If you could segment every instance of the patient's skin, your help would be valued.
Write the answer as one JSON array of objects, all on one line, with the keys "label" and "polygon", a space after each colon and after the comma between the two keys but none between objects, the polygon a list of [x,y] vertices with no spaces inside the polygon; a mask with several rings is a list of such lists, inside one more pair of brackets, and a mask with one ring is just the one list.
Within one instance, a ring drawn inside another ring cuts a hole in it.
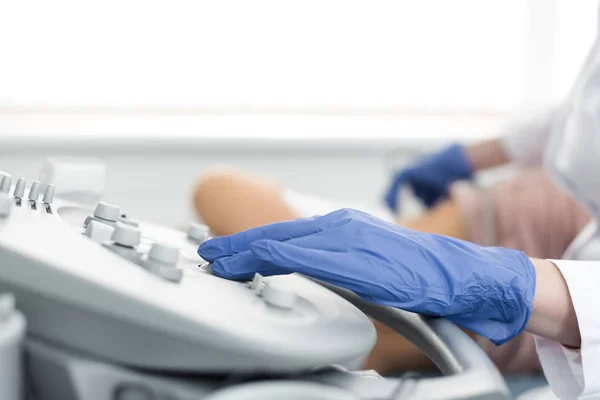
[{"label": "patient's skin", "polygon": [[[237,171],[221,169],[206,174],[195,188],[194,199],[195,208],[201,218],[217,236],[229,235],[250,228],[284,220],[289,220],[301,217],[281,198],[281,187],[269,181]],[[383,374],[398,370],[409,370],[433,368],[432,362],[419,350],[407,340],[389,328],[375,321],[378,339],[376,345],[368,357],[365,368],[374,369]],[[412,220],[397,220],[398,224],[415,230],[446,235],[465,240],[467,235],[458,206],[449,200],[435,207],[422,217]]]}]

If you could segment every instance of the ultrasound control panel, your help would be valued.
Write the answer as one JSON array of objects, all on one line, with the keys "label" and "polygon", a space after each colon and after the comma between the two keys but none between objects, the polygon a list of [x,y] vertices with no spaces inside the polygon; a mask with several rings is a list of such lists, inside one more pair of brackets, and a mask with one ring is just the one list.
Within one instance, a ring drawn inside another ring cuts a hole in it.
[{"label": "ultrasound control panel", "polygon": [[0,290],[13,293],[27,318],[29,335],[105,360],[134,367],[160,371],[193,372],[269,372],[300,371],[330,364],[349,364],[365,357],[375,342],[375,331],[368,318],[352,305],[319,285],[295,275],[266,278],[257,275],[252,282],[232,282],[215,276],[196,252],[198,245],[210,235],[206,226],[192,222],[185,232],[137,220],[131,210],[123,210],[117,205],[100,202],[91,207],[56,198],[54,186],[18,179],[13,185],[9,174],[3,173],[0,185],[0,259]]},{"label": "ultrasound control panel", "polygon": [[[306,400],[386,399],[427,400],[489,399],[504,400],[510,397],[503,379],[482,349],[455,325],[444,319],[426,317],[369,302],[344,289],[295,274],[275,277],[256,276],[249,282],[228,281],[212,274],[209,265],[197,255],[197,247],[211,235],[206,226],[193,222],[183,231],[136,219],[135,211],[99,201],[101,185],[88,185],[84,191],[63,173],[62,180],[70,187],[65,192],[47,182],[13,180],[11,175],[0,171],[0,293],[11,293],[0,307],[0,353],[3,349],[1,337],[11,319],[24,341],[26,368],[19,367],[19,348],[3,346],[14,362],[0,364],[0,380],[15,382],[14,375],[26,370],[27,400],[127,400],[204,399],[235,400],[296,398]],[[383,378],[371,371],[357,371],[377,339],[368,315],[388,325],[423,350],[446,376],[438,378]],[[8,400],[21,400],[19,384],[0,392]],[[89,177],[100,177],[102,168],[93,163]],[[78,165],[67,163],[68,168],[57,165],[55,170],[79,171]]]}]

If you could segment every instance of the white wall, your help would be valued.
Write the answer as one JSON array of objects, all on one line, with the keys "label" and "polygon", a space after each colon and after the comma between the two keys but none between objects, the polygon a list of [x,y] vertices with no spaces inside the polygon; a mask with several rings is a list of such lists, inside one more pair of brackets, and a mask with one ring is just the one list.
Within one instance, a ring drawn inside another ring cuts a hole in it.
[{"label": "white wall", "polygon": [[30,181],[36,178],[45,159],[49,156],[87,156],[100,158],[106,162],[108,177],[106,200],[120,205],[131,215],[169,225],[181,224],[194,217],[191,207],[191,191],[199,176],[214,165],[229,165],[260,174],[294,188],[336,199],[371,203],[380,201],[394,164],[399,167],[407,158],[454,140],[470,141],[497,134],[507,116],[503,115],[378,115],[357,116],[333,115],[300,116],[284,115],[157,116],[152,114],[135,115],[39,113],[25,113],[0,113],[0,169]]}]

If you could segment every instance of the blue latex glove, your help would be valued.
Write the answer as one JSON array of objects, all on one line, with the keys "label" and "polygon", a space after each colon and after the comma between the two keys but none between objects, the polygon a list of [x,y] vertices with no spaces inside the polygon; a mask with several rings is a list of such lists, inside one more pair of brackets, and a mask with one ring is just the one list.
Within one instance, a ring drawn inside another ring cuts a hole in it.
[{"label": "blue latex glove", "polygon": [[427,315],[442,316],[501,345],[524,330],[531,313],[536,279],[534,266],[523,252],[501,248],[487,248],[452,238],[418,232],[385,222],[364,213],[352,210],[340,210],[324,216],[277,223],[206,241],[198,249],[199,256],[212,262],[212,272],[221,277],[240,280],[250,279],[256,271],[264,275],[284,274],[298,272],[350,290],[369,301]]},{"label": "blue latex glove", "polygon": [[386,204],[392,211],[397,212],[397,206],[399,191],[404,185],[408,185],[412,188],[414,195],[418,198],[429,208],[441,199],[447,196],[449,187],[452,182],[463,179],[472,179],[473,173],[473,168],[468,159],[462,146],[458,145],[453,145],[441,151],[421,159],[414,164],[396,173],[388,190],[384,199]]}]

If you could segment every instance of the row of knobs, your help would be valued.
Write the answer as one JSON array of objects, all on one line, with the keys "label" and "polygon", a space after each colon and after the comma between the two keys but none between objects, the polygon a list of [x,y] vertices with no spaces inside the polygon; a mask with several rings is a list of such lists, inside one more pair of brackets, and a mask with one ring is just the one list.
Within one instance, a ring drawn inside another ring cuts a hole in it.
[{"label": "row of knobs", "polygon": [[[0,171],[0,216],[6,217],[5,216],[9,215],[13,202],[10,196],[10,191],[12,184],[12,177],[10,174]],[[26,180],[23,178],[19,178],[14,186],[13,197],[18,199],[22,199],[25,197],[26,185]],[[41,190],[41,185],[39,181],[34,181],[31,185],[27,198],[34,203],[38,201]],[[46,186],[42,200],[45,205],[50,205],[53,201],[55,193],[55,186],[51,184]]]},{"label": "row of knobs", "polygon": [[[92,218],[87,219],[84,225],[89,225],[89,222],[95,220],[113,226],[117,226],[119,222],[125,225],[129,225],[135,227],[139,226],[137,222],[122,215],[118,206],[103,202],[99,202],[97,205]],[[193,222],[189,226],[187,232],[187,238],[196,243],[200,243],[206,240],[208,236],[208,228],[204,225]],[[125,241],[135,240],[134,236],[125,233],[121,239]]]},{"label": "row of knobs", "polygon": [[[92,237],[103,231],[99,241],[105,242],[109,240],[113,243],[112,249],[127,258],[128,251],[133,252],[135,247],[140,243],[141,233],[136,223],[126,223],[117,206],[101,202],[97,206],[93,218],[87,222],[86,235]],[[155,274],[165,279],[175,282],[180,281],[183,273],[181,269],[176,268],[179,256],[179,252],[177,248],[154,242],[143,265]],[[270,306],[282,310],[289,310],[294,307],[296,300],[296,294],[275,282],[265,283],[261,275],[257,273],[248,286]],[[187,232],[187,239],[199,244],[208,238],[208,230],[206,226],[191,222]]]},{"label": "row of knobs", "polygon": [[[141,243],[141,234],[137,222],[122,215],[118,206],[101,202],[97,206],[92,217],[88,217],[84,224],[86,226],[85,235],[99,244],[111,241],[108,247],[125,257],[132,256],[131,261],[139,261],[132,258],[138,256],[135,247]],[[143,263],[146,268],[165,279],[178,283],[182,277],[182,270],[177,268],[179,253],[177,248],[159,243],[153,243],[146,259]],[[273,283],[265,284],[261,275],[257,273],[249,286],[268,304],[280,309],[289,309],[293,307],[295,302],[295,294]],[[12,176],[0,170],[0,218],[9,215],[13,202],[9,194],[12,184]],[[206,226],[196,223],[191,223],[187,231],[187,239],[198,244],[202,243],[208,236],[208,230]],[[13,193],[14,198],[23,199],[26,191],[26,182],[25,178],[18,178]],[[39,181],[34,181],[29,189],[28,200],[37,203],[41,190],[41,185]],[[50,205],[53,201],[55,193],[55,186],[50,184],[46,187],[42,201],[46,205]],[[0,321],[2,316],[2,301],[0,301]]]},{"label": "row of knobs", "polygon": [[[102,202],[97,205],[94,215],[95,220],[89,220],[85,234],[91,237],[99,230],[103,231],[103,237],[99,238],[102,242],[110,240],[116,247],[117,252],[121,251],[122,256],[127,257],[127,248],[131,251],[140,243],[141,234],[135,223],[127,224],[123,219],[119,207]],[[165,279],[175,282],[181,281],[182,276],[182,270],[176,268],[180,252],[176,248],[158,243],[154,243],[149,251],[145,265],[149,270]],[[288,310],[294,307],[296,300],[296,294],[275,282],[265,283],[261,275],[257,273],[249,284],[250,289],[260,296],[267,305],[283,310]],[[206,226],[191,222],[187,232],[188,239],[199,244],[208,238],[208,230]]]},{"label": "row of knobs", "polygon": [[[88,217],[85,223],[86,227],[85,235],[99,243],[110,241],[106,246],[120,255],[133,261],[138,261],[135,247],[139,245],[141,240],[141,233],[138,227],[138,223],[121,215],[119,207],[108,203],[100,202],[95,209],[93,217]],[[182,270],[176,268],[179,257],[179,252],[177,248],[159,243],[153,243],[146,259],[142,261],[143,265],[156,274],[171,281],[178,282],[182,276]],[[192,223],[189,228],[187,234],[188,239],[196,243],[200,243],[208,237],[208,231],[206,227],[200,224]]]}]

